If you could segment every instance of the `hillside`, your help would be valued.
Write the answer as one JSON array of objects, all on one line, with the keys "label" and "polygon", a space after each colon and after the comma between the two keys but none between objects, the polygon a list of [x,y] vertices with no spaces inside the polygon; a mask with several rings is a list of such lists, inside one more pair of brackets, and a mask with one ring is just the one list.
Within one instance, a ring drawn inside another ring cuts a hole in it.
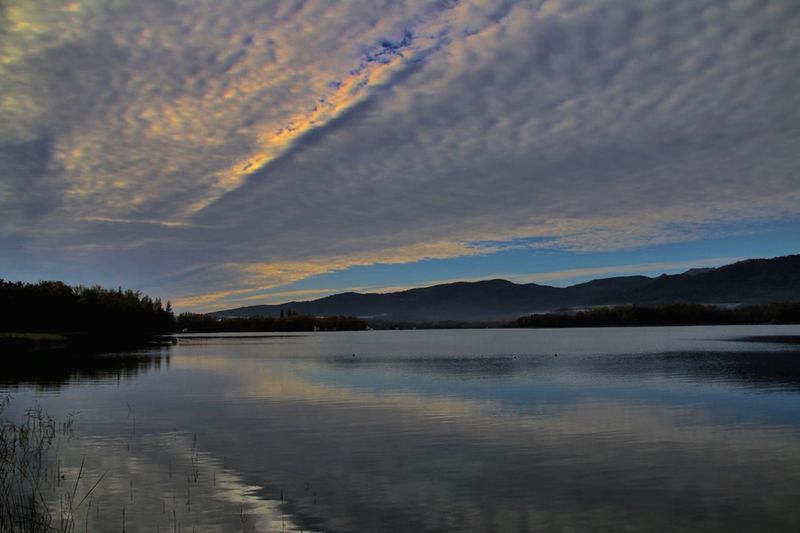
[{"label": "hillside", "polygon": [[747,260],[713,269],[692,269],[680,274],[655,277],[631,276],[600,279],[563,288],[534,284],[517,284],[501,279],[472,282],[458,282],[383,294],[346,292],[311,301],[294,301],[276,305],[259,305],[219,311],[211,314],[225,317],[277,316],[288,308],[297,313],[320,316],[347,315],[376,319],[409,320],[496,320],[513,318],[533,313],[606,305],[631,304],[641,305],[671,303],[751,304],[784,301],[800,301],[800,254],[776,258]]}]

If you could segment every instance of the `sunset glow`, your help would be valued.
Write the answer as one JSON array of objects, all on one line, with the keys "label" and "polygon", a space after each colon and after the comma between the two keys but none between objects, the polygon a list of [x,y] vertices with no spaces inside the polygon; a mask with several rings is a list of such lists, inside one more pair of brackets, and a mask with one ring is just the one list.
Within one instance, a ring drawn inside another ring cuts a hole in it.
[{"label": "sunset glow", "polygon": [[429,284],[444,279],[514,278],[568,283],[591,271],[606,275],[653,272],[646,264],[722,264],[726,259],[796,253],[800,244],[800,14],[794,2],[528,1],[295,2],[168,0],[10,0],[0,11],[0,277],[27,280],[58,278],[73,283],[120,284],[163,295],[183,310],[210,310],[293,295],[324,295],[354,287],[376,291]]}]

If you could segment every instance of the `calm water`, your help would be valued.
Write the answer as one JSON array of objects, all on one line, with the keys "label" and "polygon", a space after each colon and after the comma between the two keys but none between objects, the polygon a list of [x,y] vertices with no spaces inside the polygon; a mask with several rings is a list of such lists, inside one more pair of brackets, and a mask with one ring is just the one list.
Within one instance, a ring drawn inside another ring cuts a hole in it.
[{"label": "calm water", "polygon": [[74,373],[55,369],[36,379],[4,376],[0,390],[14,395],[6,416],[15,417],[36,403],[60,420],[74,413],[74,437],[59,440],[55,466],[64,477],[56,491],[73,490],[82,458],[86,461],[77,492],[83,495],[105,471],[91,502],[78,510],[78,531],[121,531],[124,517],[126,531],[499,531],[800,531],[800,345],[736,341],[748,335],[800,335],[800,327],[754,326],[611,329],[348,332],[265,337],[211,338],[184,336],[176,346]]}]

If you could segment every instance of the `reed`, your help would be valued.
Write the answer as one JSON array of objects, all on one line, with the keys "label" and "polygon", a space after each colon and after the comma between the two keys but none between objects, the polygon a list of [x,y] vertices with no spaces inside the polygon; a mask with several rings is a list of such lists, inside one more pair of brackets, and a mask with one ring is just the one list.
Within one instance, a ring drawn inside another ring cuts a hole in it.
[{"label": "reed", "polygon": [[61,487],[60,459],[55,457],[55,474],[48,473],[52,467],[51,450],[59,437],[71,437],[74,416],[70,415],[65,423],[59,425],[37,405],[27,411],[21,423],[6,419],[5,410],[11,399],[9,395],[0,399],[0,533],[75,532],[77,513],[87,503],[85,529],[88,529],[88,515],[91,509],[92,495],[106,474],[103,474],[81,498],[78,493],[79,484],[85,476],[84,472],[85,460],[82,461],[74,484],[58,496],[58,523],[55,522],[52,511],[48,506],[47,496],[53,494],[53,490]]},{"label": "reed", "polygon": [[23,422],[16,423],[5,418],[5,409],[10,402],[10,397],[6,396],[0,402],[0,532],[27,532],[50,531],[54,528],[44,495],[47,481],[48,452],[57,434],[56,423],[37,406],[27,411]]},{"label": "reed", "polygon": [[[164,474],[174,482],[169,503],[164,492],[160,502],[162,517],[152,516],[152,507],[144,513],[153,502],[149,489],[133,479],[112,474],[106,484],[102,483],[109,472],[93,475],[92,461],[75,454],[75,447],[64,442],[72,439],[76,413],[70,413],[64,422],[57,422],[38,405],[22,414],[7,415],[12,409],[6,409],[12,399],[0,396],[0,533],[87,533],[100,524],[113,524],[117,531],[132,531],[145,524],[176,533],[196,529],[197,512],[203,513],[204,498],[217,487],[217,468],[210,468],[211,476],[204,476],[200,466],[205,466],[200,451],[198,434],[193,434],[187,456],[177,463],[171,458],[164,462]],[[129,405],[129,422],[132,428],[120,447],[135,448],[134,411]],[[241,531],[248,532],[257,527],[250,519],[243,503],[239,513]],[[285,505],[286,499],[284,488],[278,488],[280,501]],[[286,529],[286,518],[281,512],[281,531]],[[181,496],[183,482],[186,490],[184,506]]]}]

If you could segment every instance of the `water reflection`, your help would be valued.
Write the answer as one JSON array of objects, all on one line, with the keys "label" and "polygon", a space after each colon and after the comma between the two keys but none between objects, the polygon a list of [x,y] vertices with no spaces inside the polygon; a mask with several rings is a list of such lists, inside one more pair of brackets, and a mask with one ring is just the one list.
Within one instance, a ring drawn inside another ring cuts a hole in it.
[{"label": "water reflection", "polygon": [[[74,470],[83,454],[92,457],[91,472],[117,472],[103,506],[117,510],[129,504],[127,531],[151,531],[156,523],[167,529],[172,508],[185,530],[472,531],[630,530],[635,531],[795,531],[800,529],[795,487],[800,486],[800,352],[793,348],[719,341],[720,329],[676,329],[648,339],[639,332],[584,333],[568,331],[537,334],[437,332],[414,334],[406,345],[404,333],[320,335],[299,338],[181,343],[173,349],[169,372],[144,372],[123,385],[71,382],[53,395],[28,396],[53,408],[80,410],[79,438],[66,461]],[[100,526],[96,531],[119,531],[119,524]],[[22,386],[14,402],[27,400]]]},{"label": "water reflection", "polygon": [[3,369],[0,375],[0,386],[12,389],[31,386],[46,390],[56,390],[69,385],[110,380],[121,381],[133,380],[141,373],[161,370],[162,366],[168,368],[170,364],[169,347],[163,347],[155,350],[151,349],[133,352],[99,355],[65,352],[25,354],[17,356],[13,354],[5,355]]},{"label": "water reflection", "polygon": [[253,421],[246,435],[211,435],[209,447],[237,456],[237,469],[269,482],[265,496],[282,486],[289,497],[287,508],[303,526],[346,531],[526,531],[567,528],[585,530],[629,528],[633,530],[743,530],[793,530],[798,517],[776,511],[793,509],[796,483],[800,481],[800,453],[796,428],[762,426],[749,419],[739,424],[718,424],[706,409],[620,402],[580,402],[558,409],[543,408],[540,414],[528,415],[487,402],[425,396],[410,393],[372,394],[314,386],[261,376],[258,391],[263,401],[219,406],[214,416],[233,416]]},{"label": "water reflection", "polygon": [[716,381],[746,385],[762,391],[766,388],[782,390],[800,391],[800,352],[785,351],[781,352],[681,352],[652,355],[641,355],[630,357],[610,357],[592,360],[589,367],[591,371],[626,377],[658,377],[666,380],[677,379],[706,383]]},{"label": "water reflection", "polygon": [[734,382],[759,388],[770,387],[800,390],[800,357],[797,352],[679,352],[648,354],[605,354],[601,357],[572,357],[563,355],[560,361],[551,360],[551,356],[536,356],[520,355],[473,357],[429,357],[372,358],[336,357],[329,360],[331,365],[344,369],[383,372],[387,367],[422,375],[438,374],[446,378],[468,379],[473,378],[502,378],[528,376],[567,371],[573,374],[598,374],[626,379],[673,378],[703,382],[712,381]]},{"label": "water reflection", "polygon": [[125,439],[93,436],[59,440],[48,456],[48,467],[52,472],[45,480],[45,495],[51,499],[51,508],[64,509],[64,490],[78,496],[73,501],[81,502],[70,515],[80,530],[101,532],[136,531],[265,531],[298,530],[292,518],[281,509],[281,501],[260,497],[261,487],[249,484],[218,459],[199,449],[196,438],[180,433],[129,435]]}]

